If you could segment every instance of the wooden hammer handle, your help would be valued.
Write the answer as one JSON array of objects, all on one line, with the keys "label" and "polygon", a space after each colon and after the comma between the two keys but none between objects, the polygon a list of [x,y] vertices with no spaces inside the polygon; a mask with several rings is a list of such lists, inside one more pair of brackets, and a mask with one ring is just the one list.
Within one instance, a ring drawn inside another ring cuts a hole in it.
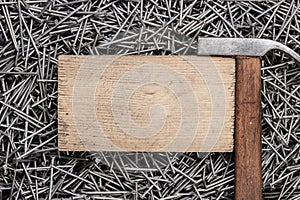
[{"label": "wooden hammer handle", "polygon": [[235,200],[262,200],[262,185],[261,140],[261,85],[261,62],[260,57],[237,57],[236,90],[236,114],[235,147],[235,182]]}]

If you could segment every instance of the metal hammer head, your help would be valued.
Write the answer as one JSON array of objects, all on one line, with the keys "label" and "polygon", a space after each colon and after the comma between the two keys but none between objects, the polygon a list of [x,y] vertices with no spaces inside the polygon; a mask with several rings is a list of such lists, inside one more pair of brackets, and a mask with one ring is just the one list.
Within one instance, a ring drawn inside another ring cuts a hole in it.
[{"label": "metal hammer head", "polygon": [[208,38],[198,37],[198,44],[199,46],[198,51],[198,55],[212,55],[235,56],[263,56],[269,51],[273,49],[280,50],[286,53],[290,56],[295,59],[298,64],[300,64],[300,55],[288,47],[278,42],[270,40],[264,39],[242,38]]}]

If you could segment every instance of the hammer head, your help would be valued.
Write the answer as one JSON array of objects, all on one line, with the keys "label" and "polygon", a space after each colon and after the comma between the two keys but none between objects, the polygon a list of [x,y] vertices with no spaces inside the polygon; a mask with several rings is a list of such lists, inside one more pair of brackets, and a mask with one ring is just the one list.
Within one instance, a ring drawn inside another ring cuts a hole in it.
[{"label": "hammer head", "polygon": [[298,64],[300,63],[300,56],[294,51],[288,47],[278,42],[270,40],[265,39],[243,38],[208,38],[198,37],[198,55],[211,55],[234,56],[262,56],[266,54],[269,50],[275,49],[280,50],[286,53],[291,57],[295,59]]}]

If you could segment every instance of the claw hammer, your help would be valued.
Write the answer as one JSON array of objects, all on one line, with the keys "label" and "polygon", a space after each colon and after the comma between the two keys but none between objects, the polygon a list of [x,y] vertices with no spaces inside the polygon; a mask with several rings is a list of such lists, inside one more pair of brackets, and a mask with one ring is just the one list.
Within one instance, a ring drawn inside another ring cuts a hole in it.
[{"label": "claw hammer", "polygon": [[225,56],[236,56],[236,92],[235,139],[235,200],[262,200],[262,177],[261,144],[261,134],[262,130],[261,123],[261,62],[260,57],[264,55],[269,51],[274,49],[283,51],[291,57],[295,59],[296,63],[300,64],[300,56],[295,52],[283,44],[271,40],[246,38],[204,38],[200,37],[198,40],[198,55]]}]

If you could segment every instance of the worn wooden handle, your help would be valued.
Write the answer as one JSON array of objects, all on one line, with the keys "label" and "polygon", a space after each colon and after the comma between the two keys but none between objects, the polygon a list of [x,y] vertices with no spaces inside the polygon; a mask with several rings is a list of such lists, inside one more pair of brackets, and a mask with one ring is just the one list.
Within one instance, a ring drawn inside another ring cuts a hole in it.
[{"label": "worn wooden handle", "polygon": [[261,89],[261,62],[259,57],[237,57],[236,90],[236,119],[235,142],[235,158],[236,166],[235,173],[236,177],[235,190],[235,200],[262,200],[262,194],[261,149],[261,97],[260,93]]}]

